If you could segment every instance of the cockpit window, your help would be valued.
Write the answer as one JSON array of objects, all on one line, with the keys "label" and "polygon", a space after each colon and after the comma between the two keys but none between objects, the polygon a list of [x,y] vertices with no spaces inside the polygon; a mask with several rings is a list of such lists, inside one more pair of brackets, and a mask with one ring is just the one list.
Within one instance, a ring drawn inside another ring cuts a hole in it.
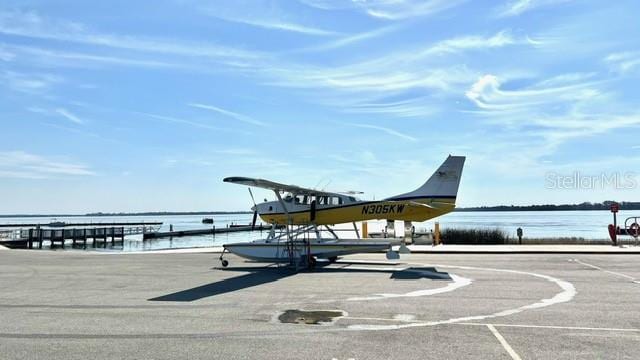
[{"label": "cockpit window", "polygon": [[310,202],[310,197],[306,195],[296,195],[295,198],[295,204],[303,204],[308,205]]}]

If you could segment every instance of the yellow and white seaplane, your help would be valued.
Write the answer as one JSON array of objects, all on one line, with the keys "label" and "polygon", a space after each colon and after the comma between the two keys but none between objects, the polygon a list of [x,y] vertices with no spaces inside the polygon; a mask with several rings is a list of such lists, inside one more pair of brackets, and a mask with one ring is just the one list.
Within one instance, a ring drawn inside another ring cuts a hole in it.
[{"label": "yellow and white seaplane", "polygon": [[[242,177],[227,177],[222,181],[272,190],[278,200],[256,204],[251,208],[254,212],[253,224],[259,215],[262,220],[273,225],[267,238],[248,242],[225,244],[220,259],[225,268],[229,262],[223,258],[226,251],[253,260],[278,263],[287,262],[296,266],[302,264],[310,267],[314,265],[317,257],[334,261],[340,256],[357,253],[387,251],[387,259],[399,259],[399,252],[409,252],[403,241],[399,251],[393,251],[391,240],[362,240],[355,222],[386,219],[388,225],[392,230],[395,219],[404,221],[405,234],[410,233],[412,226],[411,222],[422,222],[450,212],[454,209],[465,157],[461,156],[449,156],[428,180],[416,190],[377,201],[364,201],[354,197],[358,192],[338,193],[299,187],[261,179]],[[356,239],[339,239],[331,225],[353,222]],[[322,237],[328,233],[332,237]],[[252,200],[253,195],[249,187]]]}]

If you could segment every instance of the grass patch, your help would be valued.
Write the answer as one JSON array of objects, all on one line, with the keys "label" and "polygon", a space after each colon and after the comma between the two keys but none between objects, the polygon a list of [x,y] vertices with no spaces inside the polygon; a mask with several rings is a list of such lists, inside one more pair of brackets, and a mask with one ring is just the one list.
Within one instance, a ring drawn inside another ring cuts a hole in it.
[{"label": "grass patch", "polygon": [[452,228],[446,228],[441,231],[441,239],[444,244],[480,245],[488,245],[507,244],[510,242],[510,238],[506,232],[498,228],[490,229],[474,229]]}]

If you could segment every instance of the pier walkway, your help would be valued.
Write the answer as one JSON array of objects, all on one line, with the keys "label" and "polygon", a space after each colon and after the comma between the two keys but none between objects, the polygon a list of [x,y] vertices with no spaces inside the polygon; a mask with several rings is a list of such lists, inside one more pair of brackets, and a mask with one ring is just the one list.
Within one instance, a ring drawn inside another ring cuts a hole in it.
[{"label": "pier walkway", "polygon": [[41,248],[45,242],[49,242],[52,246],[59,245],[63,247],[67,241],[71,241],[73,245],[81,245],[86,247],[90,239],[93,247],[102,246],[106,247],[109,242],[113,245],[117,243],[123,243],[125,236],[130,235],[143,234],[149,232],[156,232],[163,223],[159,222],[131,223],[84,223],[62,224],[55,226],[48,224],[2,224],[0,226],[7,229],[0,230],[0,243],[10,247],[20,247],[32,249],[36,247]]},{"label": "pier walkway", "polygon": [[[146,240],[167,237],[172,237],[191,236],[227,233],[253,231],[267,231],[271,229],[271,225],[259,225],[253,226],[249,225],[245,226],[236,226],[224,227],[214,227],[201,229],[160,232],[147,232],[143,234],[143,239]],[[279,225],[277,228],[281,228]]]}]

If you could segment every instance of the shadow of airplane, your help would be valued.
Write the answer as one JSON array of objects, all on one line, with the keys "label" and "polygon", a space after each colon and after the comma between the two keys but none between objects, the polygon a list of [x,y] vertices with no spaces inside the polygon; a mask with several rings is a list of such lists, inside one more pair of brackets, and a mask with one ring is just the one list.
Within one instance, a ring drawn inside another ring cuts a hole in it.
[{"label": "shadow of airplane", "polygon": [[234,268],[233,271],[244,271],[246,274],[203,285],[154,298],[148,299],[148,301],[161,301],[188,302],[200,299],[260,285],[276,281],[297,273],[291,269],[286,268],[268,267],[264,268],[256,267],[244,267],[242,268]]},{"label": "shadow of airplane", "polygon": [[427,278],[432,280],[445,281],[451,281],[452,279],[448,272],[439,272],[436,268],[432,267],[422,267],[420,268],[412,267],[402,270],[393,272],[390,278],[397,280],[415,280],[423,278]]},{"label": "shadow of airplane", "polygon": [[[157,297],[148,299],[148,301],[189,302],[201,299],[261,285],[277,281],[284,278],[301,273],[315,272],[326,273],[391,273],[390,278],[396,280],[417,280],[423,278],[435,280],[452,280],[447,272],[438,272],[434,267],[414,268],[416,267],[395,270],[383,269],[349,268],[348,266],[340,267],[328,267],[329,263],[325,263],[318,263],[314,270],[295,271],[287,267],[248,267],[216,268],[217,270],[233,272],[245,272],[245,274],[215,282]],[[341,262],[336,265],[343,265]],[[362,263],[357,263],[357,265],[362,265]]]}]

